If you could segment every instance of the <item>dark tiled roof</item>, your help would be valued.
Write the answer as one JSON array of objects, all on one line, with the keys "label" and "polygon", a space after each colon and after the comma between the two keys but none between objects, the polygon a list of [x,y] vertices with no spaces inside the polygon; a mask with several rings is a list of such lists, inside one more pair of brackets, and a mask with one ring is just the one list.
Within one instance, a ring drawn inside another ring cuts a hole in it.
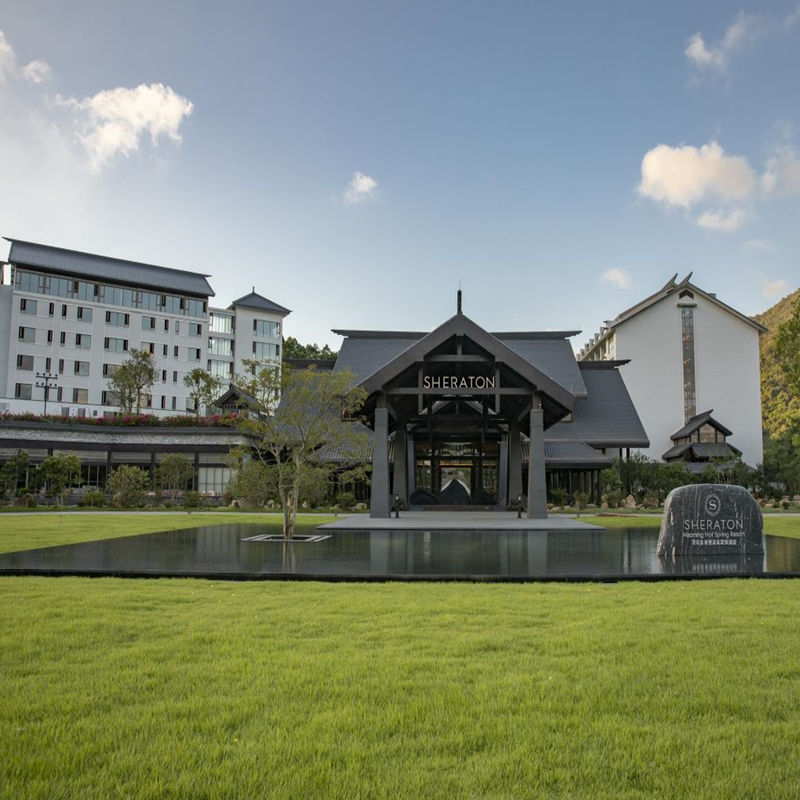
[{"label": "dark tiled roof", "polygon": [[712,417],[713,409],[698,414],[689,419],[685,426],[670,436],[673,441],[689,436],[707,423],[727,436],[734,435],[731,431]]},{"label": "dark tiled roof", "polygon": [[[507,347],[563,388],[578,397],[586,396],[586,388],[570,343],[563,338],[544,338],[544,334],[517,334],[501,333],[496,337]],[[334,331],[346,336],[342,344],[335,370],[349,368],[360,382],[372,375],[426,335],[413,332],[396,332],[390,337],[382,333],[366,331]],[[528,339],[518,338],[524,335],[532,337]],[[550,334],[554,337],[564,336],[562,334]]]},{"label": "dark tiled roof", "polygon": [[506,346],[571,393],[577,397],[585,397],[587,393],[585,384],[571,345],[566,339],[531,339],[525,340],[514,338],[503,338],[503,334],[496,335]]},{"label": "dark tiled roof", "polygon": [[334,370],[338,372],[347,369],[354,373],[357,383],[364,380],[417,342],[417,338],[377,339],[356,338],[347,336],[342,343]]},{"label": "dark tiled roof", "polygon": [[620,373],[617,369],[595,369],[582,370],[582,376],[588,392],[588,397],[576,400],[572,422],[560,422],[546,430],[545,439],[552,441],[575,441],[584,442],[596,447],[649,447],[649,441]]},{"label": "dark tiled roof", "polygon": [[253,291],[233,302],[230,307],[231,308],[238,306],[256,309],[284,315],[291,314],[290,310],[272,301]]},{"label": "dark tiled roof", "polygon": [[[545,465],[550,468],[582,468],[599,469],[611,467],[613,463],[612,459],[587,444],[577,441],[544,441],[545,452]],[[524,464],[529,462],[529,443],[526,439],[522,441],[522,456]]]},{"label": "dark tiled roof", "polygon": [[6,238],[11,244],[8,261],[12,263],[29,266],[43,271],[93,280],[135,286],[141,286],[159,290],[202,297],[214,296],[213,291],[207,280],[208,275],[141,263],[12,239]]},{"label": "dark tiled roof", "polygon": [[741,451],[727,443],[713,442],[692,442],[673,446],[661,456],[665,460],[672,460],[684,455],[687,451],[691,451],[692,460],[701,461],[707,461],[711,459],[730,458],[741,455]]}]

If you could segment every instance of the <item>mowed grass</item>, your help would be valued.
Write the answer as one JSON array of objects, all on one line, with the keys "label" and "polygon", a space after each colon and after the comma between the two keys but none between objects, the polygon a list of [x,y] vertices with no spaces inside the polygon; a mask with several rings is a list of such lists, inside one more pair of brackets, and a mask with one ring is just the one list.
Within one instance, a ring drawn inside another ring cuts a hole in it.
[{"label": "mowed grass", "polygon": [[152,580],[5,578],[0,580],[0,791],[3,797],[158,798],[272,797],[277,798],[564,797],[796,797],[800,783],[800,595],[796,581],[740,580],[659,584],[557,585],[234,583],[187,580]]},{"label": "mowed grass", "polygon": [[[22,514],[18,516],[0,516],[0,553],[47,547],[101,539],[112,538],[209,525],[221,525],[239,523],[274,525],[279,532],[282,523],[280,514],[228,513],[222,515],[218,513],[186,512],[147,514],[102,514],[98,512],[84,515],[66,512],[62,514]],[[299,525],[313,527],[335,519],[333,516],[298,514]]]}]

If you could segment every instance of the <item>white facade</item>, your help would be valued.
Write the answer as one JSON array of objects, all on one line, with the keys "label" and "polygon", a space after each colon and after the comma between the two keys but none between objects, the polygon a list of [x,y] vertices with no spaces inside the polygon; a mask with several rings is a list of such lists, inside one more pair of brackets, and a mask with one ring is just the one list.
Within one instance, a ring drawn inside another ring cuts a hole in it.
[{"label": "white facade", "polygon": [[[95,417],[120,413],[108,381],[115,367],[125,362],[132,349],[144,349],[154,356],[159,376],[141,412],[165,416],[193,412],[189,388],[184,385],[184,376],[197,367],[217,370],[226,389],[231,370],[241,372],[241,358],[254,358],[254,342],[268,341],[274,346],[267,355],[279,360],[282,318],[290,312],[255,294],[247,297],[282,310],[276,313],[232,305],[230,310],[209,312],[208,297],[181,298],[172,293],[172,313],[113,303],[121,295],[113,280],[104,281],[103,299],[113,302],[97,302],[89,288],[78,289],[79,280],[68,279],[69,289],[59,295],[52,292],[58,274],[49,270],[20,264],[15,271],[5,266],[12,283],[0,286],[0,411],[41,414],[45,411],[43,373],[54,376],[47,403],[48,414]],[[164,291],[142,283],[138,288],[131,282],[124,286],[126,304],[131,298]],[[46,284],[33,280],[20,280],[22,273],[52,276]],[[231,317],[230,334],[210,330],[215,323],[226,326],[224,316]],[[265,340],[254,334],[265,325],[278,334]],[[237,355],[228,357],[209,352],[220,347]],[[237,348],[236,329],[242,332]],[[92,284],[80,281],[84,288]]]},{"label": "white facade", "polygon": [[650,441],[650,449],[640,451],[657,460],[674,444],[670,437],[686,423],[690,400],[685,396],[684,351],[682,310],[687,309],[693,318],[694,392],[694,414],[713,409],[713,417],[733,432],[727,441],[740,450],[744,461],[752,467],[763,460],[759,349],[760,326],[719,301],[716,297],[685,281],[669,287],[611,322],[581,353],[582,360],[631,359],[621,373]]}]

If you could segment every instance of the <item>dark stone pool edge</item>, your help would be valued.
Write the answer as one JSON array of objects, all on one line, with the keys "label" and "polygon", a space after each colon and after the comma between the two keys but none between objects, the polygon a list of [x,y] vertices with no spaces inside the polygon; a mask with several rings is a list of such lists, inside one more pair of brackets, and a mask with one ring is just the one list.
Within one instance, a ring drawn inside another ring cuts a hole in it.
[{"label": "dark stone pool edge", "polygon": [[800,572],[736,572],[717,574],[611,574],[602,576],[576,575],[530,575],[508,576],[478,575],[414,575],[398,574],[374,575],[351,573],[332,574],[328,573],[309,573],[295,574],[273,573],[241,573],[153,570],[96,570],[25,568],[0,568],[0,577],[71,577],[145,579],[174,579],[179,578],[224,581],[308,581],[334,583],[402,583],[408,582],[451,583],[604,583],[715,580],[724,579],[758,579],[779,580],[800,578]]}]

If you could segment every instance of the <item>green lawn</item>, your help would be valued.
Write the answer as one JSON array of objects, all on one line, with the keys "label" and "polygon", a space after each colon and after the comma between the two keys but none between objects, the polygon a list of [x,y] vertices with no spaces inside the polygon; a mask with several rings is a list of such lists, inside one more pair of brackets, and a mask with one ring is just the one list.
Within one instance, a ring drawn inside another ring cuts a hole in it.
[{"label": "green lawn", "polygon": [[796,797],[800,779],[800,598],[795,581],[740,580],[659,584],[555,585],[232,583],[192,580],[153,580],[0,578],[0,795],[7,797],[154,798],[565,797]]}]

